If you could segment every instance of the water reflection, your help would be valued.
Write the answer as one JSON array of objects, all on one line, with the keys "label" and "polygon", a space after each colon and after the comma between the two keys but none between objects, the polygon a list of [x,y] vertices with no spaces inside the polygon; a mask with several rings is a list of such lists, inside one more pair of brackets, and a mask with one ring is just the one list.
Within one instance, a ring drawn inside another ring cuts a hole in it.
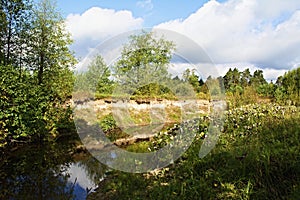
[{"label": "water reflection", "polygon": [[0,199],[38,199],[42,200],[49,199],[53,200],[64,199],[85,199],[88,193],[93,191],[97,186],[101,180],[106,170],[99,162],[88,154],[83,152],[78,152],[74,154],[74,146],[66,144],[57,144],[39,145],[31,146],[24,149],[13,152],[6,153],[5,156],[1,158],[0,167]]}]

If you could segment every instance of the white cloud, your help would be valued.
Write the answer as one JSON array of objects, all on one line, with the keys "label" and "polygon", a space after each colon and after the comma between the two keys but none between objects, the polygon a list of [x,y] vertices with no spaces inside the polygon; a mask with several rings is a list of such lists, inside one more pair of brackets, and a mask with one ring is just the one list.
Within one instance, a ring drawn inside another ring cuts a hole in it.
[{"label": "white cloud", "polygon": [[142,8],[148,10],[152,10],[154,6],[153,5],[152,1],[150,0],[144,0],[142,1],[138,1],[136,4],[137,7]]},{"label": "white cloud", "polygon": [[172,63],[172,64],[168,69],[169,73],[173,74],[172,75],[172,77],[179,76],[177,77],[182,78],[182,76],[185,70],[187,69],[194,70],[196,74],[198,74],[200,78],[204,79],[204,80],[209,76],[216,77],[223,76],[223,74],[219,73],[219,71],[217,69],[217,65],[215,65],[212,63],[200,63],[196,64],[186,63]]},{"label": "white cloud", "polygon": [[[229,68],[237,67],[241,71],[248,67],[252,73],[257,69],[263,69],[265,78],[269,80],[275,80],[277,76],[282,75],[289,69],[300,65],[300,0],[294,0],[285,1],[279,0],[229,0],[223,3],[212,0],[205,4],[195,12],[185,19],[177,19],[160,24],[155,27],[172,30],[184,34],[201,46],[205,51],[215,65],[219,73],[212,71],[211,64],[199,64],[200,72],[204,78],[210,73],[224,75]],[[81,14],[72,14],[68,16],[66,22],[67,28],[71,33],[76,43],[72,46],[77,55],[84,57],[91,51],[95,49],[98,44],[115,35],[131,30],[142,28],[144,19],[140,18],[135,18],[130,11],[118,11],[94,7]],[[195,51],[198,47],[192,47],[191,42],[186,43],[181,41],[181,46],[178,51],[178,55],[188,55],[186,59],[193,63],[202,62],[211,62],[205,56],[203,52]],[[137,6],[144,9],[154,9],[151,0],[145,0],[137,2]],[[170,70],[177,73],[186,68],[186,63],[176,63],[176,67]],[[177,35],[168,34],[170,39],[176,39]],[[111,60],[108,53],[107,60]],[[115,56],[116,52],[111,55]]]},{"label": "white cloud", "polygon": [[191,38],[203,47],[214,63],[250,63],[262,68],[289,69],[300,64],[300,9],[300,0],[294,0],[285,1],[277,0],[273,1],[265,0],[232,0],[222,3],[212,0],[205,4],[197,11],[184,20],[178,19],[160,24],[155,28],[160,28],[172,30],[179,32]]},{"label": "white cloud", "polygon": [[111,37],[120,33],[136,29],[141,28],[143,23],[143,18],[134,18],[131,12],[126,10],[117,11],[110,9],[105,9],[97,7],[93,7],[88,10],[82,14],[71,14],[67,16],[66,23],[67,29],[71,34],[75,41],[73,47],[73,48],[79,56],[84,56],[88,53],[88,49],[94,48],[98,44]]}]

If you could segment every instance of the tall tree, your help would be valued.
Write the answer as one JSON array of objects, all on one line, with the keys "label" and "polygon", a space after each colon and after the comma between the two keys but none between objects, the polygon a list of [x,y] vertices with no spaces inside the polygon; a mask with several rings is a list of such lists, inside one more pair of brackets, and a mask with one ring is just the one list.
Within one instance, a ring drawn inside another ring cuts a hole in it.
[{"label": "tall tree", "polygon": [[258,88],[260,85],[267,84],[267,81],[264,79],[263,72],[262,70],[256,70],[253,74],[253,75],[250,80],[251,87],[252,85],[254,88]]},{"label": "tall tree", "polygon": [[[130,42],[124,46],[121,54],[121,58],[114,67],[115,71],[116,79],[120,85],[126,86],[128,92],[134,92],[138,88],[151,83],[159,83],[171,78],[167,70],[167,66],[170,62],[172,53],[175,48],[174,43],[163,38],[156,38],[153,32],[143,32],[142,34],[136,35],[132,35],[130,38]],[[154,84],[155,90],[159,89],[157,84]]]},{"label": "tall tree", "polygon": [[49,0],[41,0],[34,9],[34,19],[31,31],[32,38],[29,42],[32,49],[28,56],[30,63],[31,70],[33,71],[38,85],[43,85],[47,92],[54,91],[53,98],[60,98],[63,102],[71,92],[73,82],[71,69],[76,62],[72,52],[70,51],[68,47],[72,42],[70,36],[66,31],[64,21],[60,14],[56,9],[56,2]]},{"label": "tall tree", "polygon": [[111,75],[111,71],[105,63],[103,59],[100,55],[97,55],[91,63],[88,68],[88,70],[85,75],[86,75],[86,80],[88,84],[90,92],[91,91],[96,91],[103,94],[111,94],[113,89],[113,81],[109,79]]},{"label": "tall tree", "polygon": [[290,71],[284,74],[284,75],[282,78],[282,84],[276,89],[278,90],[277,93],[281,93],[278,91],[281,91],[283,96],[282,98],[286,101],[290,101],[294,104],[296,105],[300,105],[300,67],[297,67],[299,68]]},{"label": "tall tree", "polygon": [[242,88],[243,87],[245,87],[249,85],[251,77],[252,77],[250,72],[249,68],[245,69],[241,74],[241,80],[240,80]]},{"label": "tall tree", "polygon": [[224,82],[225,89],[227,90],[232,86],[233,82],[233,73],[231,67],[227,72],[223,78]]},{"label": "tall tree", "polygon": [[36,72],[37,76],[38,84],[41,84],[45,81],[49,81],[54,78],[54,76],[62,70],[69,69],[74,66],[75,60],[73,56],[68,47],[72,42],[70,35],[65,31],[65,26],[64,21],[60,14],[56,9],[56,2],[51,0],[41,0],[37,5],[34,10],[34,17],[33,26],[31,31],[32,37],[30,42],[32,47],[31,56],[31,64],[32,70]]},{"label": "tall tree", "polygon": [[236,86],[240,84],[241,71],[240,73],[239,70],[237,68],[233,68],[235,69],[232,71],[232,77],[234,86]]},{"label": "tall tree", "polygon": [[0,64],[6,65],[11,64],[20,69],[22,69],[24,63],[23,58],[24,54],[26,54],[26,49],[27,45],[26,40],[28,40],[29,34],[28,36],[30,25],[31,25],[32,5],[30,0],[1,0],[0,17]]},{"label": "tall tree", "polygon": [[[1,3],[7,3],[5,8],[1,5],[1,23],[6,25],[0,29],[5,35],[1,35],[1,42],[0,85],[0,140],[4,138],[3,143],[19,138],[28,137],[33,140],[38,139],[42,139],[50,135],[55,136],[59,129],[62,121],[67,122],[70,112],[64,105],[65,101],[70,95],[72,91],[73,81],[73,74],[70,68],[74,65],[75,60],[68,47],[71,41],[64,27],[62,19],[51,1],[44,0],[32,11],[25,12],[24,16],[29,13],[34,13],[30,16],[29,23],[23,23],[23,15],[15,15],[22,7],[15,7],[23,2],[26,9],[30,4],[20,0],[3,0]],[[7,9],[11,5],[13,10],[9,13]],[[24,69],[20,80],[20,69]],[[21,51],[17,50],[21,48]]]},{"label": "tall tree", "polygon": [[[199,76],[195,73],[195,69],[189,70],[191,69],[186,69],[183,74],[183,77],[184,81],[189,82],[187,83],[191,84],[194,89],[195,92],[200,92],[201,88]],[[201,79],[203,83],[202,82],[202,86],[204,83],[202,79]]]}]

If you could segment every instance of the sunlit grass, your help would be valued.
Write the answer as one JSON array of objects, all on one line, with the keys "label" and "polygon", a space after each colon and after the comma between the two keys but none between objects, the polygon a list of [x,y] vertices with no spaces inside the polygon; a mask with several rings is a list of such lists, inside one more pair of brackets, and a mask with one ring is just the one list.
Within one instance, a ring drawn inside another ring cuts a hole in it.
[{"label": "sunlit grass", "polygon": [[[299,107],[287,106],[280,106],[272,104],[265,105],[251,105],[242,107],[228,112],[224,132],[220,137],[217,145],[212,152],[202,159],[197,157],[203,140],[200,132],[191,146],[180,159],[166,168],[143,174],[129,174],[117,171],[113,171],[111,175],[113,178],[105,184],[101,190],[110,191],[109,199],[222,199],[298,199],[300,192],[300,117]],[[130,147],[129,150],[144,152],[148,150],[148,142],[143,142]],[[115,187],[113,193],[109,188]],[[201,133],[206,127],[201,127]],[[155,145],[155,140],[151,143]]]}]

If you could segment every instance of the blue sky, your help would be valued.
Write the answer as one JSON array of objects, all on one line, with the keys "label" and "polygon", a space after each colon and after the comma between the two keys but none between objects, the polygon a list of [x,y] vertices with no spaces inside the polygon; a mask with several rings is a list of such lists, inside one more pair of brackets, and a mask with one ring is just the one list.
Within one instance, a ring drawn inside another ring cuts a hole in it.
[{"label": "blue sky", "polygon": [[[236,67],[242,70],[249,67],[251,71],[262,68],[267,79],[272,80],[289,70],[300,66],[300,0],[294,0],[215,0],[191,0],[187,1],[177,0],[141,0],[137,1],[129,0],[58,0],[56,5],[66,19],[66,27],[74,39],[74,43],[71,47],[79,61],[78,65],[82,64],[83,59],[100,44],[114,36],[133,30],[145,28],[156,28],[174,31],[188,37],[203,48],[222,75],[231,67]],[[186,53],[197,56],[197,52],[193,52],[186,47]]]},{"label": "blue sky", "polygon": [[[202,5],[209,0],[191,0],[187,1],[179,0],[160,0],[144,1],[122,0],[58,0],[57,5],[62,12],[65,17],[71,13],[82,13],[92,7],[99,7],[117,10],[117,11],[124,10],[130,10],[133,14],[134,17],[140,17],[144,18],[144,27],[151,27],[160,23],[174,19],[180,18],[184,18],[188,17],[191,13],[196,12]],[[224,0],[219,0],[219,2],[224,2]]]}]

